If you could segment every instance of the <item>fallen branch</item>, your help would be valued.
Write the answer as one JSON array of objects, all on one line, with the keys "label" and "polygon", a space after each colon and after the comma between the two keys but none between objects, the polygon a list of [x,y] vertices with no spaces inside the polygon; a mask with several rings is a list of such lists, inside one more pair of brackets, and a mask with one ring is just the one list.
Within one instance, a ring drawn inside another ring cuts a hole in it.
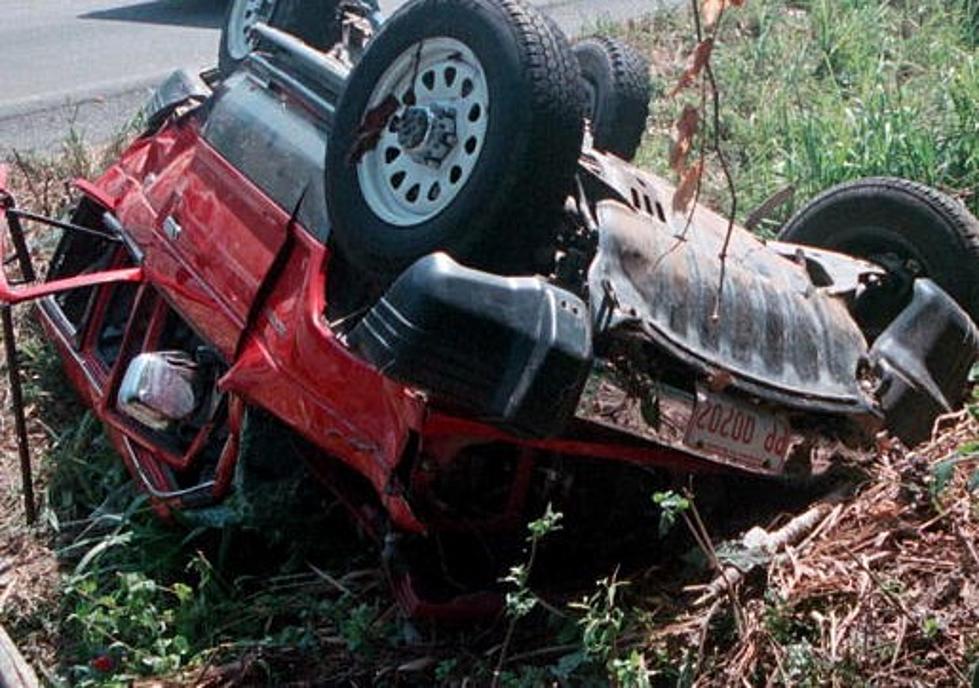
[{"label": "fallen branch", "polygon": [[[774,559],[778,551],[801,540],[811,531],[832,515],[833,505],[830,500],[819,504],[791,520],[783,527],[771,533],[763,531],[751,531],[752,541],[759,543],[753,547],[771,554]],[[697,606],[713,602],[717,597],[741,582],[752,568],[747,571],[732,565],[727,565],[720,568],[720,574],[707,587],[704,593],[695,602]]]},{"label": "fallen branch", "polygon": [[685,522],[703,552],[708,558],[714,569],[720,573],[720,586],[718,590],[718,595],[722,592],[728,595],[732,610],[739,636],[744,637],[747,616],[738,598],[733,584],[729,584],[724,573],[724,569],[718,557],[708,532],[694,501],[692,493],[687,491],[686,496],[690,505],[693,518],[689,517],[686,511],[681,512]]},{"label": "fallen branch", "polygon": [[769,218],[773,212],[793,200],[795,192],[795,187],[790,184],[780,189],[765,200],[758,206],[754,210],[749,213],[744,223],[744,227],[751,232],[765,220]]}]

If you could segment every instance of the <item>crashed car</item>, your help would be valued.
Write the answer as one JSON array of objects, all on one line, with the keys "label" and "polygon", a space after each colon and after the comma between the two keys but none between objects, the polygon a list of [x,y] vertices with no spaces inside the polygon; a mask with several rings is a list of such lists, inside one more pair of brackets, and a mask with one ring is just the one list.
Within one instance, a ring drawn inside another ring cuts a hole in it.
[{"label": "crashed car", "polygon": [[[634,521],[609,515],[632,507],[635,474],[712,473],[777,477],[805,468],[818,447],[836,443],[864,447],[885,430],[912,445],[929,438],[937,418],[958,408],[976,354],[979,307],[979,224],[959,203],[918,183],[891,179],[860,180],[830,190],[802,209],[773,241],[764,241],[701,206],[689,216],[673,211],[671,184],[630,164],[645,125],[650,79],[642,57],[615,39],[591,38],[571,45],[554,22],[516,0],[415,0],[384,20],[369,2],[232,2],[218,70],[200,77],[179,71],[160,88],[147,112],[148,128],[97,181],[78,180],[79,203],[67,220],[45,219],[20,209],[4,191],[7,248],[15,251],[21,274],[2,278],[0,296],[7,305],[31,300],[73,383],[100,419],[134,479],[164,517],[176,511],[221,523],[222,506],[243,499],[256,506],[297,469],[318,477],[381,545],[399,597],[411,613],[448,617],[463,615],[482,605],[471,594],[422,582],[427,572],[445,571],[443,537],[463,542],[511,537],[549,502],[611,539]],[[38,280],[23,236],[25,223],[55,227],[62,238]],[[467,566],[492,582],[499,574],[502,548],[471,547]],[[646,491],[636,502],[654,508]]]}]

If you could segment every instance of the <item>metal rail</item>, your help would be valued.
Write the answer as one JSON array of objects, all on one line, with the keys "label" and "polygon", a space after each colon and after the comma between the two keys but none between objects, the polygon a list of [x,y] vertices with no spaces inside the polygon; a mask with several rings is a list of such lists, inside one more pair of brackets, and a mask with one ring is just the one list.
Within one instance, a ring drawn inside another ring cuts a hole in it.
[{"label": "metal rail", "polygon": [[349,66],[325,53],[317,50],[291,34],[272,27],[259,21],[252,29],[254,33],[275,47],[290,55],[299,65],[317,76],[320,81],[335,95],[339,95],[344,89],[350,70]]},{"label": "metal rail", "polygon": [[[33,478],[29,440],[27,433],[19,359],[16,344],[11,304],[0,304],[0,315],[11,398],[12,411],[14,416],[20,466],[23,497],[26,521],[31,526],[36,520],[36,505],[33,487]],[[0,200],[8,227],[23,281],[32,282],[37,279],[27,246],[20,218],[24,215],[16,210],[14,198],[7,193]]]},{"label": "metal rail", "polygon": [[[28,524],[35,524],[37,516],[30,448],[23,399],[23,392],[19,358],[11,304],[3,302],[0,306],[0,330],[3,336],[4,348],[18,450],[25,515]],[[35,283],[37,277],[26,241],[22,220],[34,221],[63,230],[98,236],[102,240],[125,243],[115,227],[108,225],[116,234],[107,234],[85,227],[17,209],[15,199],[8,193],[0,193],[0,209],[3,213],[21,275],[20,283]]]},{"label": "metal rail", "polygon": [[0,312],[11,396],[11,402],[14,418],[20,464],[24,506],[27,523],[32,525],[36,520],[36,511],[33,487],[33,479],[30,453],[23,402],[22,388],[12,315],[12,307],[8,304],[1,304]]}]

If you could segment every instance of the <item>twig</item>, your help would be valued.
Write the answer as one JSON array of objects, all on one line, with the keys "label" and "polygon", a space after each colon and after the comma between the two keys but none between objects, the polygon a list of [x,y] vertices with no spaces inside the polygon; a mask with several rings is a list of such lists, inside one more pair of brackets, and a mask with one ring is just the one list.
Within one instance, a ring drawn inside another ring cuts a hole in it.
[{"label": "twig", "polygon": [[708,557],[715,571],[721,574],[724,581],[723,588],[727,594],[732,606],[732,612],[734,616],[739,636],[743,638],[746,630],[746,616],[737,597],[734,587],[723,574],[723,570],[706,528],[701,518],[690,490],[685,490],[687,498],[690,504],[690,511],[693,516],[693,520],[688,516],[686,511],[682,512],[684,520],[694,536],[698,544]]},{"label": "twig", "polygon": [[[920,623],[904,605],[902,601],[891,591],[886,587],[874,571],[868,566],[847,547],[843,545],[842,550],[866,572],[885,600],[915,626],[920,628]],[[939,644],[935,643],[932,646],[963,685],[969,685],[969,680],[955,664]]]},{"label": "twig", "polygon": [[[516,614],[512,614],[504,639],[499,651],[499,656],[491,684],[492,688],[497,688],[502,674],[502,670],[507,658],[507,653],[517,625],[522,616]],[[530,542],[530,551],[525,570],[527,578],[529,579],[530,574],[534,569],[540,538],[544,536],[532,531]],[[535,602],[539,603],[541,601],[539,596],[534,595]],[[520,585],[526,586],[528,580],[524,579]],[[550,503],[545,514],[550,513]]]},{"label": "twig", "polygon": [[706,643],[709,633],[709,627],[715,613],[720,606],[720,601],[716,600],[709,609],[703,620],[700,631],[700,637],[698,645],[697,655],[694,667],[693,676],[699,675],[701,666],[703,662]]},{"label": "twig", "polygon": [[[794,518],[781,528],[774,532],[769,534],[765,548],[774,555],[777,551],[800,540],[810,531],[825,522],[826,518],[833,513],[829,503],[821,503],[802,514]],[[720,568],[718,577],[707,588],[706,592],[696,601],[694,605],[701,605],[714,600],[727,588],[737,584],[743,580],[747,573],[734,566],[725,566]]]},{"label": "twig", "polygon": [[546,647],[513,655],[506,659],[505,664],[509,665],[531,659],[539,659],[539,658],[568,653],[580,649],[580,643],[569,644]]},{"label": "twig", "polygon": [[24,658],[6,631],[0,625],[0,685],[7,686],[16,686],[22,688],[37,688],[40,684],[39,680],[31,667]]},{"label": "twig", "polygon": [[[720,97],[711,63],[709,58],[704,70],[711,89],[713,101],[714,127],[714,149],[720,163],[726,179],[731,197],[731,206],[728,226],[720,256],[721,264],[717,298],[712,319],[716,322],[719,318],[726,273],[728,250],[733,233],[738,205],[738,201],[736,189],[726,156],[723,151],[720,141]],[[723,9],[718,18],[718,27],[723,16]]]},{"label": "twig", "polygon": [[837,504],[827,516],[799,545],[800,550],[806,547],[827,530],[831,529],[837,522],[843,510],[843,505]]},{"label": "twig", "polygon": [[[706,167],[706,131],[701,126],[700,137],[700,156],[699,160],[700,172],[693,200],[683,229],[678,237],[677,247],[684,241],[692,224],[693,218],[702,193],[704,171]],[[699,8],[697,0],[691,0],[691,4],[695,27],[696,40],[698,45],[703,41],[703,31]],[[705,80],[701,76],[701,99],[699,115],[701,122],[705,119],[702,114],[706,112],[706,101],[707,97]]]},{"label": "twig", "polygon": [[15,163],[23,176],[29,192],[36,200],[41,198],[37,191],[34,182],[34,172],[23,158],[21,154],[18,150],[14,149],[12,153]]},{"label": "twig", "polygon": [[339,581],[326,572],[321,570],[308,561],[307,564],[314,573],[320,578],[328,583],[340,592],[352,597],[356,597],[356,595]]},{"label": "twig", "polygon": [[893,669],[896,665],[899,659],[907,629],[907,619],[902,616],[899,623],[898,634],[892,659],[890,664],[890,668]]},{"label": "twig", "polygon": [[787,203],[794,197],[795,189],[794,185],[790,184],[775,192],[749,213],[744,223],[744,227],[750,231],[753,230],[772,214],[775,210]]},{"label": "twig", "polygon": [[[731,198],[731,206],[728,221],[728,227],[719,257],[721,262],[717,298],[711,318],[716,322],[719,318],[727,267],[726,262],[735,224],[738,205],[736,188],[727,158],[721,146],[720,133],[720,96],[711,62],[711,54],[705,58],[701,80],[701,120],[707,119],[702,115],[706,112],[707,87],[710,88],[713,113],[713,126],[712,147],[719,161],[726,180]],[[695,211],[701,195],[707,148],[706,135],[706,128],[701,128],[700,169],[693,201],[685,226],[678,238],[684,240],[692,222]],[[704,31],[697,0],[690,0],[698,46],[704,42]],[[716,38],[726,10],[722,7],[713,25],[713,32],[709,39],[716,45]]]},{"label": "twig", "polygon": [[[700,154],[698,163],[700,170],[694,195],[684,228],[677,237],[678,240],[677,245],[682,244],[686,239],[689,230],[692,225],[693,219],[702,194],[704,171],[706,168],[706,130],[702,127],[700,133]],[[707,101],[706,82],[701,78],[701,96],[700,113],[706,112],[706,99]],[[705,119],[701,116],[702,121]],[[695,4],[697,0],[693,0]]]},{"label": "twig", "polygon": [[956,533],[968,552],[976,566],[977,571],[979,571],[979,555],[972,542],[962,531],[961,526],[956,526]]}]

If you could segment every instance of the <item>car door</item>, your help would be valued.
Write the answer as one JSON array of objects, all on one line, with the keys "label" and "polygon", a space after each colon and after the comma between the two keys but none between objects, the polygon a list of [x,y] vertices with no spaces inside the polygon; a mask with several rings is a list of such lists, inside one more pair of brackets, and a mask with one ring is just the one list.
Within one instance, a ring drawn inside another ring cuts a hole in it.
[{"label": "car door", "polygon": [[[167,248],[166,255],[147,254],[147,262],[169,277],[160,281],[160,287],[203,337],[212,342],[230,359],[248,320],[251,307],[287,236],[289,217],[205,141],[199,140],[190,162],[176,186],[171,206],[161,215],[159,231]],[[163,264],[175,259],[175,264]]]}]

